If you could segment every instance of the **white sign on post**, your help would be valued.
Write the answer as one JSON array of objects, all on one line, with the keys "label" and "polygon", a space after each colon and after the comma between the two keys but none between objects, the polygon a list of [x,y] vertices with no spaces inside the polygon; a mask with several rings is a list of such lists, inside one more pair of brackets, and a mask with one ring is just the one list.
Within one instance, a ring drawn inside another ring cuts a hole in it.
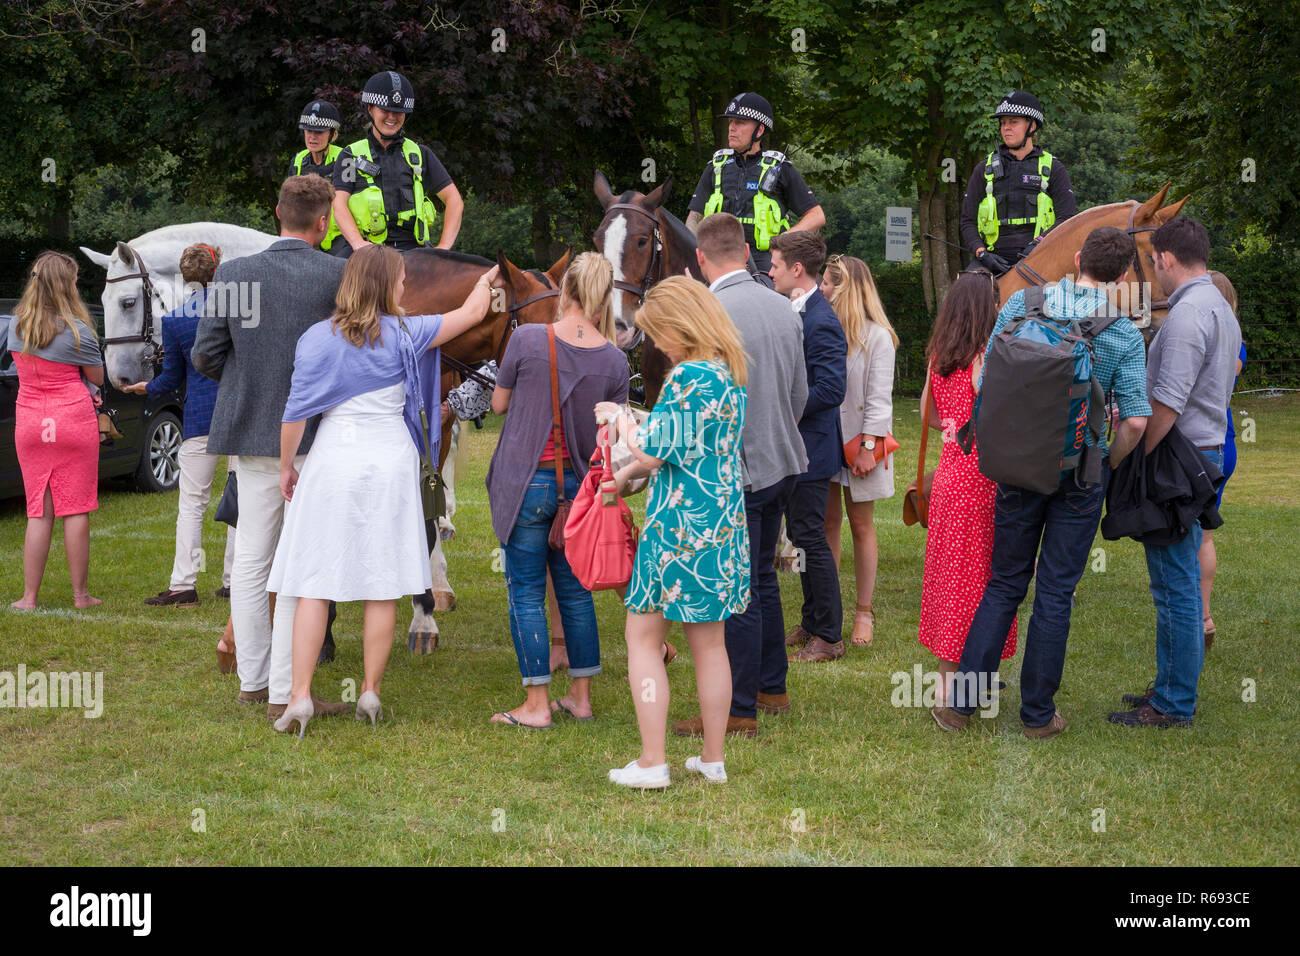
[{"label": "white sign on post", "polygon": [[912,211],[910,207],[886,207],[886,261],[912,262]]}]

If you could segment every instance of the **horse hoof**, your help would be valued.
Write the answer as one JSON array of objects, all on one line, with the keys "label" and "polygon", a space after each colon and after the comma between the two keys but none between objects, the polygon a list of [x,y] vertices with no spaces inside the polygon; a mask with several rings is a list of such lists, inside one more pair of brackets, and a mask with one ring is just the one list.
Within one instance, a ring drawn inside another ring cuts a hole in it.
[{"label": "horse hoof", "polygon": [[434,591],[433,594],[435,611],[449,611],[455,609],[456,601],[454,593],[450,591]]},{"label": "horse hoof", "polygon": [[408,647],[412,654],[428,655],[434,652],[438,646],[438,634],[426,632],[410,632],[408,638]]}]

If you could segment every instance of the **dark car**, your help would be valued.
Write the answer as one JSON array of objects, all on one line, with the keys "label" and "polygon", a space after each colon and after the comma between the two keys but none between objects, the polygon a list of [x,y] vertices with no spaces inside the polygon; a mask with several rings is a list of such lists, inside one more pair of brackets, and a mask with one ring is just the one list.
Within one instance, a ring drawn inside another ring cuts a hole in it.
[{"label": "dark car", "polygon": [[[113,411],[121,438],[101,437],[99,475],[100,479],[130,477],[140,491],[158,492],[172,490],[177,486],[179,471],[178,456],[182,439],[183,387],[154,398],[119,391],[106,381],[102,387],[103,410]],[[8,330],[16,300],[0,300],[0,498],[23,496],[24,489],[15,446],[15,407],[19,384],[16,368],[8,351]],[[103,337],[102,308],[96,304],[87,306],[99,336]]]}]

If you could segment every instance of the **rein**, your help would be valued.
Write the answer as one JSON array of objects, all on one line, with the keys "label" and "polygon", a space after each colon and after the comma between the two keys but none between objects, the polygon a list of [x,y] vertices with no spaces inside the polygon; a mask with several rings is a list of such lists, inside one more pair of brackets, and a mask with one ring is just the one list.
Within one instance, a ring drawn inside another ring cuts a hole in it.
[{"label": "rein", "polygon": [[[560,291],[552,285],[545,273],[534,270],[526,270],[528,274],[540,282],[546,288],[517,302],[513,301],[513,287],[507,286],[508,303],[507,310],[509,325],[496,351],[493,359],[498,365],[503,357],[508,338],[517,328],[520,323],[519,314],[522,309],[535,302],[560,296]],[[465,378],[470,379],[489,389],[495,387],[495,382],[478,372],[476,368],[444,354],[441,359],[444,364]]]},{"label": "rein", "polygon": [[142,304],[142,312],[143,316],[140,331],[132,335],[110,337],[102,340],[103,345],[131,344],[140,343],[145,344],[148,358],[151,364],[156,367],[162,364],[163,352],[161,345],[154,338],[154,317],[153,310],[155,298],[160,298],[142,258],[136,252],[135,257],[139,265],[140,272],[107,279],[108,284],[140,278],[142,285],[142,294],[145,300]]}]

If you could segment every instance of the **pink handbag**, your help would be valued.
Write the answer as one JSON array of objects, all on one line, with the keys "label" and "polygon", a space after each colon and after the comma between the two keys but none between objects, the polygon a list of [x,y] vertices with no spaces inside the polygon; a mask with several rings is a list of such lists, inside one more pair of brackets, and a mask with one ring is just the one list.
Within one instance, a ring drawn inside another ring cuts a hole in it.
[{"label": "pink handbag", "polygon": [[597,448],[591,459],[592,466],[581,484],[573,501],[564,529],[565,555],[575,576],[588,591],[623,588],[632,579],[638,535],[631,510],[617,492],[609,459],[610,449],[607,428],[603,427],[598,432]]}]

